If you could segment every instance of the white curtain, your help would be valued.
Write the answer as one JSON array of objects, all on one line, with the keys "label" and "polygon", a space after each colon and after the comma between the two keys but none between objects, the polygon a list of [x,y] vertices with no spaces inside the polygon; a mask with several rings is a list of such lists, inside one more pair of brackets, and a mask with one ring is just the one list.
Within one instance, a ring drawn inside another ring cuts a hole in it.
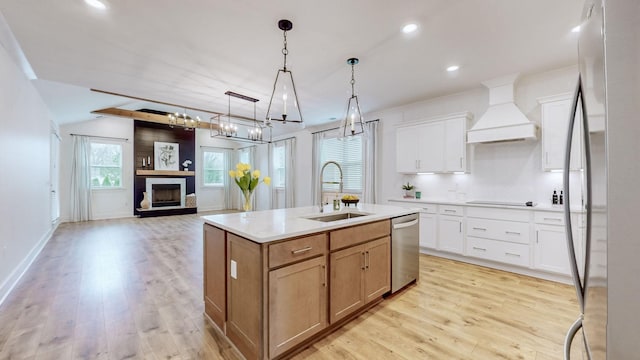
[{"label": "white curtain", "polygon": [[223,175],[225,192],[224,201],[224,209],[234,209],[237,207],[233,200],[238,198],[238,190],[234,180],[228,175],[229,170],[235,169],[235,165],[236,161],[235,156],[235,152],[230,149],[224,149],[224,161],[225,159],[224,173]]},{"label": "white curtain", "polygon": [[376,184],[376,167],[378,155],[377,153],[378,139],[378,126],[379,120],[365,122],[365,133],[363,137],[363,203],[376,203],[376,195],[377,191]]},{"label": "white curtain", "polygon": [[285,171],[284,186],[283,188],[277,188],[276,186],[272,186],[271,197],[271,209],[279,208],[280,200],[279,202],[278,191],[284,196],[284,208],[290,208],[295,206],[295,167],[296,145],[296,137],[274,142],[269,145],[269,166],[271,174],[275,176],[276,172],[274,157],[276,147],[284,147],[284,167]]},{"label": "white curtain", "polygon": [[320,194],[320,172],[322,164],[320,164],[321,153],[322,147],[322,140],[326,138],[328,133],[327,131],[321,131],[313,134],[312,149],[312,179],[313,183],[312,190],[312,203],[314,206],[320,204]]},{"label": "white curtain", "polygon": [[73,136],[73,159],[71,173],[71,221],[86,221],[92,219],[91,188],[90,148],[90,142],[88,136]]},{"label": "white curtain", "polygon": [[285,152],[285,207],[290,208],[295,207],[295,175],[296,167],[295,169],[296,146],[296,138],[289,138],[291,139],[284,140]]}]

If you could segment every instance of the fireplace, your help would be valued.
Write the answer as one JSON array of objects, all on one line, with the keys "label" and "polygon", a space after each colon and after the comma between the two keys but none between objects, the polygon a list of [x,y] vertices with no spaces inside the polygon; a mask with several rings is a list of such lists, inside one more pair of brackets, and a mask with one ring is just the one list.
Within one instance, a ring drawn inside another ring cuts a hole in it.
[{"label": "fireplace", "polygon": [[161,208],[165,209],[174,208],[181,208],[185,206],[186,186],[186,182],[185,178],[146,178],[146,191],[149,196],[150,204],[150,209],[157,209]]}]

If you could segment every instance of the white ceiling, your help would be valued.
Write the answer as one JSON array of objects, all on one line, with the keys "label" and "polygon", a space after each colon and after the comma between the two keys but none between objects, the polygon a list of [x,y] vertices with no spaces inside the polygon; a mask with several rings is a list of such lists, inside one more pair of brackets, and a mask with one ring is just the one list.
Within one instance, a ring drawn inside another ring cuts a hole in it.
[{"label": "white ceiling", "polygon": [[[578,24],[583,0],[335,0],[313,1],[287,0],[236,0],[232,1],[192,0],[108,0],[108,10],[102,11],[87,6],[83,0],[1,0],[0,10],[37,76],[34,82],[60,124],[96,118],[89,111],[111,106],[134,109],[145,107],[168,111],[181,110],[88,91],[92,88],[220,112],[227,113],[227,89],[258,98],[258,119],[264,118],[277,69],[282,67],[282,31],[277,28],[278,19],[290,19],[294,29],[287,33],[289,53],[288,66],[293,73],[305,122],[308,126],[321,124],[343,116],[350,93],[350,68],[345,61],[350,57],[360,57],[360,64],[356,66],[356,89],[363,111],[369,112],[481,86],[480,81],[515,72],[527,74],[575,64],[577,60],[576,37],[570,30]],[[234,101],[231,112],[253,117],[253,107]],[[399,31],[408,22],[419,23],[418,31],[408,35]],[[444,69],[453,63],[462,66],[456,73],[447,73]]]}]

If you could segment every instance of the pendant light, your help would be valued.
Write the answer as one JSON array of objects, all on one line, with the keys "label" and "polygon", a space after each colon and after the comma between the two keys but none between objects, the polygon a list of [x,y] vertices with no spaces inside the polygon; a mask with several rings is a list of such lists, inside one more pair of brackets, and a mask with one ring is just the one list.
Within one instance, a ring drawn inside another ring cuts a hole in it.
[{"label": "pendant light", "polygon": [[288,54],[286,32],[291,30],[293,26],[291,21],[284,19],[278,22],[279,29],[283,30],[284,42],[284,46],[282,52],[284,59],[284,64],[283,68],[278,70],[274,84],[272,93],[267,112],[265,123],[270,126],[272,121],[280,121],[284,124],[288,122],[299,123],[304,122],[301,113],[297,94],[291,71],[287,69],[287,56]]},{"label": "pendant light", "polygon": [[342,125],[344,137],[361,134],[365,132],[364,122],[360,108],[358,98],[355,94],[354,85],[355,87],[354,66],[359,63],[359,58],[348,58],[347,64],[351,65],[351,82],[352,94],[348,101],[347,112]]}]

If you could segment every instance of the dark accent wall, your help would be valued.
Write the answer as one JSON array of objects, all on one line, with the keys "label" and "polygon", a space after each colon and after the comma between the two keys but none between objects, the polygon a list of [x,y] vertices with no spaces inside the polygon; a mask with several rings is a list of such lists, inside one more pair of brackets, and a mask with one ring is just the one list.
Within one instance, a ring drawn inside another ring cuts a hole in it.
[{"label": "dark accent wall", "polygon": [[[191,208],[168,210],[160,210],[142,213],[137,210],[143,197],[143,192],[146,191],[146,176],[135,175],[136,170],[155,170],[154,151],[154,142],[158,141],[175,143],[179,143],[179,169],[183,170],[182,163],[189,158],[192,162],[189,166],[189,170],[195,170],[196,166],[195,131],[188,131],[178,127],[172,129],[167,125],[135,120],[134,123],[134,177],[133,210],[135,215],[139,215],[150,216],[152,212],[157,215],[165,215],[191,213],[195,213],[197,209]],[[195,193],[195,176],[186,176],[186,194]],[[146,164],[143,168],[143,159],[152,158],[152,165]],[[151,176],[165,178],[168,176]]]}]

